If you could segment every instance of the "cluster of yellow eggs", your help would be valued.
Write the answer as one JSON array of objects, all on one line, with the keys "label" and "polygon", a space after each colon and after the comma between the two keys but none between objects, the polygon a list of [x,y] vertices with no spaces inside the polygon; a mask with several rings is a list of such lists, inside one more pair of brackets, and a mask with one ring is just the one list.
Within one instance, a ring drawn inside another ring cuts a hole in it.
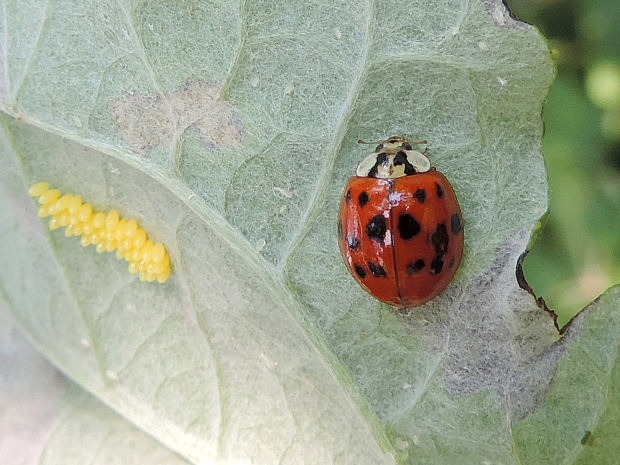
[{"label": "cluster of yellow eggs", "polygon": [[109,212],[95,211],[89,203],[83,201],[81,196],[67,193],[63,195],[58,189],[51,189],[48,183],[40,182],[31,186],[29,190],[30,195],[37,198],[40,205],[38,216],[43,218],[50,216],[49,226],[51,230],[65,226],[65,236],[81,236],[80,242],[82,246],[95,245],[97,253],[116,251],[117,258],[127,260],[129,264],[129,272],[134,273],[139,273],[140,280],[165,282],[168,278],[170,273],[170,264],[169,257],[162,243],[154,243],[149,239],[143,228],[139,226],[136,220],[121,218],[117,210],[110,210]]}]

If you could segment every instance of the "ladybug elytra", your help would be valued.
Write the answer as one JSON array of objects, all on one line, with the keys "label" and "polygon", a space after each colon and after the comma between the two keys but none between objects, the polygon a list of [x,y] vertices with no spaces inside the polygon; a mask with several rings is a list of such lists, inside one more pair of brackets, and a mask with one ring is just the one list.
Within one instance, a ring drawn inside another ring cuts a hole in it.
[{"label": "ladybug elytra", "polygon": [[439,295],[451,281],[462,259],[464,233],[461,210],[454,191],[444,175],[432,167],[426,153],[413,150],[412,144],[426,144],[426,141],[410,141],[403,137],[396,136],[379,142],[374,152],[360,162],[355,176],[351,177],[344,189],[339,210],[338,227],[339,247],[346,265],[355,280],[368,292],[380,301],[402,308],[421,305]]}]

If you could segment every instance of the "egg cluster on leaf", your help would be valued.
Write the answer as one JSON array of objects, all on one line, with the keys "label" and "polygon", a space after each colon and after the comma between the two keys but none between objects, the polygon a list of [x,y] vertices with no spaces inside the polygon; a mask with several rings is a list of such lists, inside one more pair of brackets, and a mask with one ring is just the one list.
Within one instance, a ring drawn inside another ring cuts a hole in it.
[{"label": "egg cluster on leaf", "polygon": [[82,200],[81,196],[68,193],[63,194],[57,189],[51,189],[49,183],[39,182],[30,187],[29,194],[34,197],[38,197],[39,206],[38,217],[50,217],[49,226],[51,230],[65,226],[65,236],[81,236],[80,242],[82,246],[95,245],[97,253],[116,251],[117,258],[127,260],[129,264],[128,268],[131,273],[139,273],[140,280],[164,282],[168,279],[170,272],[170,259],[162,243],[152,243],[142,227],[133,219],[121,218],[117,210],[103,211],[95,211],[89,203]]}]

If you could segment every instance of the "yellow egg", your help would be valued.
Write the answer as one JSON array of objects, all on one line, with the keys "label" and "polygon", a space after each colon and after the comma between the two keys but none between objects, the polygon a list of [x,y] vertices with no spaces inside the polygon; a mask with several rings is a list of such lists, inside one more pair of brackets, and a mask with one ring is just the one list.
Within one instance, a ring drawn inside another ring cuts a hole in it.
[{"label": "yellow egg", "polygon": [[158,274],[170,269],[170,267],[169,262],[165,261],[167,262],[161,262],[158,264],[153,264],[153,272],[157,274]]},{"label": "yellow egg", "polygon": [[92,234],[94,230],[94,225],[93,227],[92,221],[88,221],[83,223],[83,234]]},{"label": "yellow egg", "polygon": [[170,269],[167,269],[167,270],[158,274],[157,277],[158,282],[163,283],[167,280],[170,274]]},{"label": "yellow egg", "polygon": [[75,215],[77,214],[80,209],[82,205],[82,200],[81,196],[77,195],[79,196],[73,196],[67,204],[67,208],[70,214]]},{"label": "yellow egg", "polygon": [[39,203],[43,205],[48,204],[49,204],[56,201],[59,197],[61,192],[59,190],[55,189],[52,189],[48,190],[39,197]]},{"label": "yellow egg", "polygon": [[50,230],[54,230],[59,228],[61,225],[58,217],[57,216],[53,216],[50,220],[49,225]]},{"label": "yellow egg", "polygon": [[133,262],[130,262],[128,268],[129,272],[133,274],[135,274],[137,271],[138,273],[138,268],[137,263]]},{"label": "yellow egg", "polygon": [[85,222],[89,220],[92,214],[92,208],[90,204],[86,203],[84,203],[79,209],[79,210],[77,214],[80,221]]},{"label": "yellow egg", "polygon": [[134,239],[133,244],[135,248],[140,249],[141,249],[144,244],[146,240],[146,235],[145,231],[140,228],[136,233]]},{"label": "yellow egg", "polygon": [[105,244],[103,243],[99,243],[96,245],[96,249],[97,253],[103,253],[105,250]]},{"label": "yellow egg", "polygon": [[113,231],[119,221],[119,214],[117,210],[110,210],[106,216],[105,222],[105,226],[108,231]]},{"label": "yellow egg", "polygon": [[47,205],[41,205],[37,213],[38,216],[42,218],[50,215],[49,206]]},{"label": "yellow egg", "polygon": [[129,221],[128,219],[125,235],[128,238],[132,238],[135,234],[138,228],[138,227],[137,223],[135,219],[130,219]]},{"label": "yellow egg", "polygon": [[104,212],[98,212],[94,215],[93,220],[93,225],[96,229],[100,229],[104,227],[105,223],[106,216]]},{"label": "yellow egg", "polygon": [[138,249],[133,248],[129,254],[128,255],[129,259],[132,261],[137,263],[140,258],[140,250]]},{"label": "yellow egg", "polygon": [[158,243],[153,246],[152,255],[152,259],[153,263],[157,263],[161,262],[163,258],[166,253],[165,249],[161,243]]},{"label": "yellow egg", "polygon": [[59,210],[61,210],[59,201],[58,201],[43,205],[47,207],[50,214],[55,214],[59,212]]},{"label": "yellow egg", "polygon": [[123,219],[120,219],[113,232],[114,237],[117,241],[121,241],[124,237],[127,224],[127,223],[126,219],[122,218]]},{"label": "yellow egg", "polygon": [[70,198],[67,193],[57,200],[49,205],[50,212],[54,214],[59,213],[66,209],[68,201]]},{"label": "yellow egg", "polygon": [[81,223],[77,223],[72,225],[73,234],[77,236],[80,235],[82,235],[83,231],[83,226]]},{"label": "yellow egg", "polygon": [[58,219],[61,226],[65,226],[69,223],[70,215],[64,210],[58,214]]},{"label": "yellow egg", "polygon": [[75,197],[71,194],[64,194],[53,204],[57,212],[63,211],[69,208],[68,207],[69,202]]},{"label": "yellow egg", "polygon": [[150,239],[147,239],[141,250],[142,255],[141,256],[142,260],[146,263],[148,263],[151,261],[152,251],[153,245],[154,245]]},{"label": "yellow egg", "polygon": [[84,247],[86,247],[91,244],[91,243],[88,236],[87,235],[83,235],[80,240],[80,244]]},{"label": "yellow egg", "polygon": [[28,192],[30,196],[34,197],[38,197],[42,195],[48,190],[50,186],[49,183],[43,182],[38,182],[40,183],[36,183],[31,186]]}]

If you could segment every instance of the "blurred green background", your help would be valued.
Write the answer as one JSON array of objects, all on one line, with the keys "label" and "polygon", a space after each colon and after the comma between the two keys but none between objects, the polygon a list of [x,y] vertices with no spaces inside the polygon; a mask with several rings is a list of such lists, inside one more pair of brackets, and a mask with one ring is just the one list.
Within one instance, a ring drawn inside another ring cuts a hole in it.
[{"label": "blurred green background", "polygon": [[542,222],[542,229],[531,247],[531,252],[524,262],[525,277],[538,296],[543,296],[550,307],[558,313],[561,326],[584,306],[610,286],[620,281],[620,0],[507,0],[508,5],[515,16],[537,26],[547,39],[557,64],[557,75],[544,108],[545,133],[543,147],[550,188],[549,214]]}]

